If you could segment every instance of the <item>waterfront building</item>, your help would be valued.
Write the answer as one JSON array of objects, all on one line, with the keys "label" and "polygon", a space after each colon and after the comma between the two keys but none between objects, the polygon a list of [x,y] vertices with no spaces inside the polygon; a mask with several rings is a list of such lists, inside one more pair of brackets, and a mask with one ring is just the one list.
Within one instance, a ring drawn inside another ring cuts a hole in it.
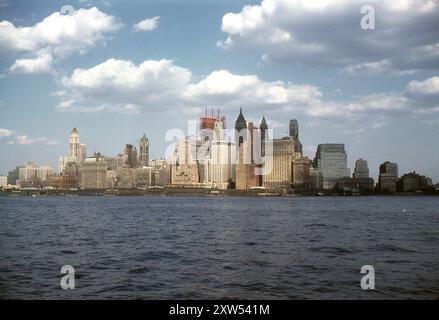
[{"label": "waterfront building", "polygon": [[143,167],[135,169],[135,187],[137,188],[144,189],[148,187],[152,186],[153,180],[153,174],[154,168],[150,167],[143,166]]},{"label": "waterfront building", "polygon": [[17,166],[16,168],[8,172],[8,184],[11,185],[18,185],[19,175],[19,169],[24,166]]},{"label": "waterfront building", "polygon": [[99,189],[106,188],[107,182],[107,164],[104,157],[102,157],[100,153],[95,153],[92,157],[88,157],[84,162],[81,167],[81,187],[84,189]]},{"label": "waterfront building", "polygon": [[355,164],[353,178],[369,178],[369,170],[367,161],[362,159],[358,159]]},{"label": "waterfront building", "polygon": [[237,190],[247,190],[256,187],[261,186],[262,182],[262,178],[258,171],[262,167],[261,158],[262,150],[265,155],[265,145],[262,149],[262,135],[264,144],[266,140],[266,132],[268,128],[264,117],[260,127],[263,130],[259,130],[253,124],[253,122],[246,122],[242,112],[242,108],[240,108],[240,112],[235,123],[236,161],[236,181],[235,185]]},{"label": "waterfront building", "polygon": [[8,177],[6,176],[1,175],[0,178],[0,188],[7,187],[8,183]]},{"label": "waterfront building", "polygon": [[341,194],[346,195],[350,195],[369,194],[373,192],[374,186],[374,180],[371,178],[363,178],[348,177],[342,178],[337,180],[336,187],[337,191]]},{"label": "waterfront building", "polygon": [[398,166],[396,163],[392,163],[388,161],[382,163],[379,168],[379,176],[378,187],[380,191],[385,192],[396,192],[397,187],[398,171]]},{"label": "waterfront building", "polygon": [[139,152],[140,150],[139,159],[139,166],[142,167],[148,167],[149,165],[149,141],[145,134],[144,133],[141,139],[140,138],[139,147]]},{"label": "waterfront building", "polygon": [[[106,174],[106,188],[110,189],[114,189],[117,188],[117,172],[115,169],[107,169]],[[107,168],[108,168],[108,164],[107,163]]]},{"label": "waterfront building", "polygon": [[287,189],[291,189],[293,186],[293,173],[292,169],[293,165],[293,159],[301,157],[299,152],[299,154],[295,152],[295,142],[293,137],[288,136],[280,139],[271,139],[272,147],[272,157],[267,157],[265,160],[266,173],[263,177],[264,186],[268,189],[276,190]]},{"label": "waterfront building", "polygon": [[123,168],[117,168],[116,173],[116,187],[120,189],[130,189],[135,187],[135,168],[125,167],[121,167]]},{"label": "waterfront building", "polygon": [[171,186],[181,186],[200,187],[200,175],[196,152],[197,152],[197,141],[196,137],[188,137],[184,139],[177,142],[174,152],[170,161],[171,163]]},{"label": "waterfront building", "polygon": [[311,187],[311,175],[310,177],[311,160],[307,157],[299,156],[292,159],[292,175],[291,179],[292,183],[292,188],[295,190],[309,190]]},{"label": "waterfront building", "polygon": [[316,155],[314,159],[314,167],[317,168],[323,177],[323,189],[332,189],[335,187],[337,180],[350,176],[349,170],[347,167],[347,156],[344,144],[319,144],[317,150]]},{"label": "waterfront building", "polygon": [[315,191],[318,191],[323,189],[323,175],[317,168],[311,167],[310,168],[310,177],[311,189]]},{"label": "waterfront building", "polygon": [[48,181],[50,176],[53,175],[53,169],[48,166],[38,166],[35,162],[31,161],[24,166],[19,168],[19,176],[18,183],[21,187],[28,186],[37,187],[41,186],[44,182]]},{"label": "waterfront building", "polygon": [[150,161],[150,165],[153,169],[152,178],[152,186],[159,186],[163,187],[168,186],[171,184],[171,165],[164,159],[155,159]]},{"label": "waterfront building", "polygon": [[419,174],[414,171],[409,173],[405,174],[399,179],[398,184],[398,191],[409,192],[424,190],[432,187],[433,186],[432,181],[429,177],[419,175]]}]

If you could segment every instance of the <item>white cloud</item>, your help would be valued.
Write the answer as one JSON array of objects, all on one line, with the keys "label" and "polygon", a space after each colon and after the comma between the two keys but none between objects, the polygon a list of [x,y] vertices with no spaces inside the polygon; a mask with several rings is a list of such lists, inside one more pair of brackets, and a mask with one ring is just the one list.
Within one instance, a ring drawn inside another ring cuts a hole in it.
[{"label": "white cloud", "polygon": [[141,31],[151,31],[157,28],[158,26],[159,21],[160,17],[158,16],[155,17],[143,20],[133,25],[133,30],[138,32]]},{"label": "white cloud", "polygon": [[[322,94],[317,87],[306,85],[297,85],[280,81],[266,82],[260,79],[255,75],[237,75],[225,70],[214,71],[198,82],[193,82],[191,70],[175,65],[171,60],[147,60],[138,65],[128,60],[110,59],[98,65],[87,69],[75,69],[71,75],[62,79],[60,90],[52,94],[61,98],[57,110],[62,111],[90,112],[91,108],[95,111],[125,111],[121,106],[130,105],[137,105],[136,111],[143,107],[153,111],[168,109],[192,110],[207,105],[219,105],[223,108],[235,107],[240,104],[263,108],[279,108],[284,106],[301,107],[319,102]],[[115,107],[110,109],[110,104]]]},{"label": "white cloud", "polygon": [[[288,113],[306,120],[309,126],[318,126],[323,122],[335,119],[346,120],[357,125],[354,130],[364,130],[364,126],[377,129],[395,116],[418,114],[427,114],[426,106],[423,99],[413,99],[404,92],[384,92],[357,96],[344,100],[334,100],[324,95],[318,87],[308,84],[295,84],[290,82],[276,81],[267,82],[252,74],[235,74],[227,70],[216,70],[198,80],[194,79],[190,70],[176,65],[172,60],[147,60],[139,64],[126,60],[110,59],[89,69],[75,69],[70,76],[63,77],[58,90],[52,94],[60,99],[56,108],[58,111],[90,113],[107,112],[131,114],[139,114],[143,111],[197,114],[201,114],[205,106],[221,107],[222,112],[235,111],[241,105],[248,110],[252,109],[255,113],[269,115],[269,124],[271,128],[282,127],[278,121]],[[355,134],[346,130],[345,134]]]},{"label": "white cloud", "polygon": [[52,65],[53,57],[50,53],[43,49],[38,52],[34,58],[27,59],[23,58],[21,59],[17,59],[10,69],[10,72],[17,73],[49,73],[53,72]]},{"label": "white cloud", "polygon": [[378,71],[384,68],[392,68],[400,71],[420,69],[438,69],[437,59],[439,50],[439,35],[436,31],[439,27],[439,3],[434,1],[414,0],[399,1],[389,0],[373,0],[366,2],[375,8],[377,26],[375,30],[364,30],[359,26],[362,16],[360,10],[365,3],[361,0],[323,0],[319,1],[299,0],[264,0],[258,5],[245,5],[240,12],[225,14],[222,19],[221,29],[226,35],[225,39],[216,43],[222,48],[229,50],[245,50],[263,57],[266,62],[306,63],[347,68],[344,72],[365,71]]},{"label": "white cloud", "polygon": [[[55,60],[60,59],[77,52],[84,53],[99,42],[104,41],[107,37],[107,35],[120,29],[123,26],[112,16],[105,14],[95,7],[88,9],[79,9],[68,15],[64,15],[59,12],[55,12],[38,23],[33,26],[28,27],[16,26],[12,23],[5,20],[0,22],[0,53],[19,55],[19,58],[11,68],[11,71],[18,72],[39,73],[52,71],[51,65]],[[20,55],[27,55],[24,57]]]},{"label": "white cloud", "polygon": [[11,145],[15,144],[22,145],[27,145],[39,143],[43,143],[46,145],[51,146],[58,145],[58,142],[49,139],[45,137],[32,138],[26,135],[21,135],[12,130],[3,128],[0,128],[0,139],[5,140],[7,144]]},{"label": "white cloud", "polygon": [[342,73],[349,75],[374,75],[382,73],[384,71],[388,70],[391,66],[391,61],[387,59],[385,60],[370,62],[368,62],[350,65],[343,69]]},{"label": "white cloud", "polygon": [[411,81],[407,86],[408,91],[411,93],[419,95],[439,95],[439,77],[435,76],[430,78],[423,81]]}]

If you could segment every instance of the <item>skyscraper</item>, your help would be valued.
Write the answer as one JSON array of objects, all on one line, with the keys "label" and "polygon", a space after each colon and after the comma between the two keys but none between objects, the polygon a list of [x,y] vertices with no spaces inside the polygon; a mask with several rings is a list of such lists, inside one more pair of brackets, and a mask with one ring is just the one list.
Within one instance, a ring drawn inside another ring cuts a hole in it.
[{"label": "skyscraper", "polygon": [[316,167],[323,176],[323,189],[331,189],[335,186],[338,179],[350,176],[347,166],[347,156],[344,144],[319,144],[317,150],[316,155],[314,161],[314,167]]},{"label": "skyscraper", "polygon": [[140,138],[139,147],[139,152],[140,150],[139,159],[139,165],[140,167],[149,166],[149,141],[145,134],[144,133],[141,139]]},{"label": "skyscraper", "polygon": [[298,122],[296,119],[292,119],[289,123],[289,137],[293,139],[294,143],[294,152],[299,153],[302,155],[303,154],[302,145],[299,138],[299,127]]},{"label": "skyscraper", "polygon": [[77,159],[79,155],[79,133],[76,128],[73,128],[70,134],[69,141],[69,149],[68,156],[73,159]]},{"label": "skyscraper", "polygon": [[261,156],[265,156],[265,140],[268,139],[269,139],[267,129],[268,131],[268,126],[264,115],[259,128],[260,129],[261,145]]},{"label": "skyscraper", "polygon": [[358,159],[355,164],[354,172],[353,177],[356,178],[369,178],[369,172],[368,165],[367,161],[362,159]]},{"label": "skyscraper", "polygon": [[298,122],[296,119],[291,119],[289,123],[289,136],[292,137],[297,138],[299,137],[299,133]]},{"label": "skyscraper", "polygon": [[396,190],[397,181],[398,177],[398,166],[396,163],[392,163],[388,161],[385,161],[387,162],[382,163],[379,168],[379,179],[378,184],[380,191],[393,192],[397,191]]},{"label": "skyscraper", "polygon": [[137,151],[136,147],[131,144],[126,144],[124,152],[125,158],[125,167],[132,168],[136,168],[137,166]]},{"label": "skyscraper", "polygon": [[85,161],[86,155],[86,145],[80,143],[79,133],[76,128],[73,128],[70,134],[69,139],[68,155],[59,158],[59,172],[62,173],[65,168],[67,163],[74,162],[80,164]]},{"label": "skyscraper", "polygon": [[236,140],[237,145],[237,149],[246,139],[247,130],[247,123],[244,117],[242,112],[242,108],[240,108],[240,112],[237,119],[235,123],[236,137],[235,142]]}]

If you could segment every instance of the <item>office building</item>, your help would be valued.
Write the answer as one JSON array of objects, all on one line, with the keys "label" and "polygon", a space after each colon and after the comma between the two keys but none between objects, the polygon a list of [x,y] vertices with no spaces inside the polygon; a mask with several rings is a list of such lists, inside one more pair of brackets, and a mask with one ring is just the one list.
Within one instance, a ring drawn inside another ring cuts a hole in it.
[{"label": "office building", "polygon": [[358,159],[355,164],[353,178],[369,178],[369,172],[368,165],[367,161],[362,159]]},{"label": "office building", "polygon": [[139,145],[139,152],[140,150],[139,159],[139,166],[142,167],[148,167],[149,165],[149,141],[145,134],[144,134],[140,140]]},{"label": "office building", "polygon": [[396,163],[392,163],[388,161],[382,163],[379,168],[379,176],[378,187],[380,191],[385,192],[389,192],[391,193],[396,192],[397,188],[398,172],[398,166]]},{"label": "office building", "polygon": [[84,189],[99,189],[106,188],[107,182],[107,164],[104,158],[99,153],[95,153],[92,157],[88,157],[84,162],[81,167],[82,171],[81,176],[81,187]]},{"label": "office building", "polygon": [[334,188],[338,179],[344,178],[350,176],[349,170],[347,167],[347,156],[344,144],[319,144],[317,150],[316,155],[314,161],[314,167],[318,169],[321,173],[323,177],[323,188],[328,190]]}]

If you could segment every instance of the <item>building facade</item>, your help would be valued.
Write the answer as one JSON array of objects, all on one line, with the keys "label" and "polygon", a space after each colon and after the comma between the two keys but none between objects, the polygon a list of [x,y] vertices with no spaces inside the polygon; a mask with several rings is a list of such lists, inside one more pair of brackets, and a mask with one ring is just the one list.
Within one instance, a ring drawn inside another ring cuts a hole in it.
[{"label": "building facade", "polygon": [[317,168],[323,177],[323,189],[329,190],[334,188],[338,179],[339,179],[351,176],[349,170],[347,166],[347,156],[344,144],[319,144],[317,150],[316,155],[314,161],[314,167]]},{"label": "building facade", "polygon": [[95,153],[93,157],[86,158],[86,159],[82,165],[81,184],[82,189],[101,189],[106,188],[107,184],[107,164],[104,158],[99,153]]},{"label": "building facade", "polygon": [[142,167],[148,167],[149,165],[149,141],[145,134],[144,134],[140,140],[139,145],[139,152],[140,150],[139,157],[139,166]]},{"label": "building facade", "polygon": [[388,161],[387,161],[383,163],[382,163],[379,168],[379,176],[378,187],[381,192],[392,192],[390,193],[396,192],[397,188],[398,172],[398,166],[396,163],[392,163]]}]

